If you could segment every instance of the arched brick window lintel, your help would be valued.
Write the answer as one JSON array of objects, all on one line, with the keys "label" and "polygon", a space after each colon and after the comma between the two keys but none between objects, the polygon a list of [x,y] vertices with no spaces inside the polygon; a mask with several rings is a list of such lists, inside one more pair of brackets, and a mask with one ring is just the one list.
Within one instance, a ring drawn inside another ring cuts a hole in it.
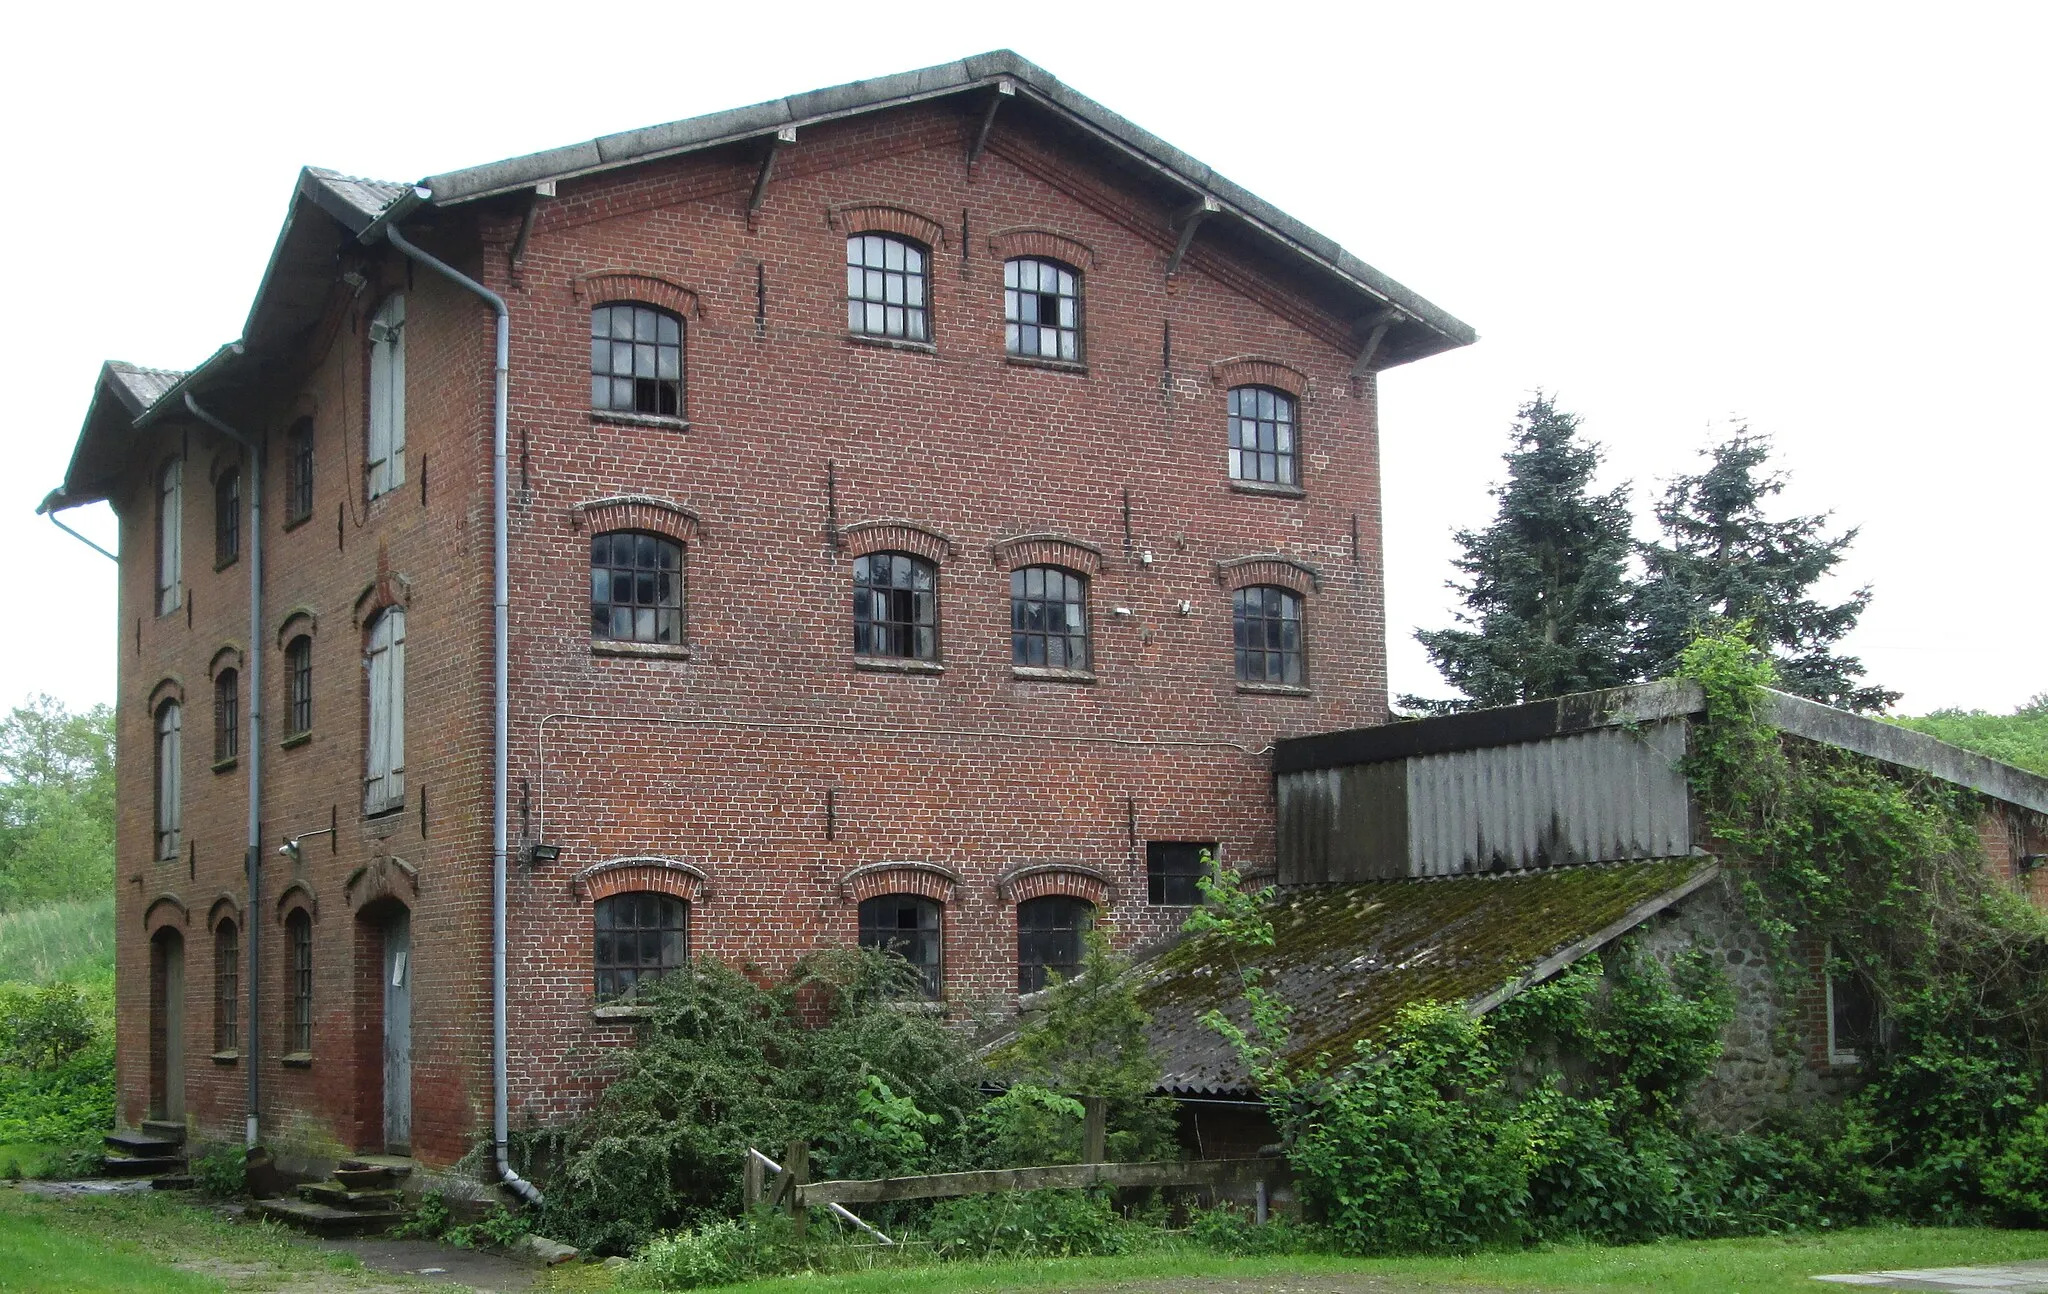
[{"label": "arched brick window lintel", "polygon": [[701,518],[695,510],[674,501],[650,495],[620,495],[589,500],[572,505],[569,511],[571,527],[596,534],[618,531],[640,531],[652,533],[686,544],[695,540],[702,531]]},{"label": "arched brick window lintel", "polygon": [[835,204],[827,208],[828,225],[843,236],[864,233],[893,233],[914,239],[933,249],[943,249],[949,246],[946,226],[943,222],[921,211],[896,203],[870,200]]},{"label": "arched brick window lintel", "polygon": [[1258,585],[1276,585],[1304,595],[1320,591],[1321,573],[1315,567],[1283,554],[1245,556],[1217,562],[1215,568],[1216,583],[1227,589],[1235,590]]},{"label": "arched brick window lintel", "polygon": [[278,647],[282,649],[294,638],[302,635],[311,636],[317,634],[319,620],[317,614],[312,608],[301,605],[290,610],[279,623],[277,634]]},{"label": "arched brick window lintel", "polygon": [[305,911],[310,921],[318,922],[318,909],[317,900],[309,884],[301,880],[295,880],[286,885],[275,902],[275,915],[280,924],[285,923],[294,911]]},{"label": "arched brick window lintel", "polygon": [[665,309],[683,319],[703,319],[701,299],[697,291],[663,277],[639,271],[615,268],[595,271],[576,276],[571,280],[572,292],[579,305],[591,307],[613,303],[637,302]]},{"label": "arched brick window lintel", "polygon": [[849,556],[857,557],[885,551],[907,552],[935,563],[941,562],[957,553],[956,542],[945,535],[911,521],[898,519],[882,519],[858,522],[840,527],[839,544]]},{"label": "arched brick window lintel", "polygon": [[353,605],[353,619],[357,628],[367,630],[384,611],[392,607],[405,607],[409,605],[413,581],[407,576],[384,569],[381,553],[378,576],[361,590]]},{"label": "arched brick window lintel", "polygon": [[1304,373],[1280,360],[1264,356],[1244,355],[1216,361],[1210,365],[1212,381],[1217,388],[1224,391],[1241,386],[1266,386],[1285,392],[1299,401],[1307,402],[1312,396],[1312,382]]},{"label": "arched brick window lintel", "polygon": [[165,676],[156,683],[148,695],[148,711],[153,717],[165,702],[175,702],[181,705],[185,702],[185,690],[181,679],[176,676]]},{"label": "arched brick window lintel", "polygon": [[1061,896],[1083,899],[1099,909],[1106,907],[1114,897],[1117,888],[1099,869],[1076,863],[1051,862],[1020,865],[1005,873],[997,882],[998,895],[1004,902],[1020,904],[1040,897]]},{"label": "arched brick window lintel", "polygon": [[634,892],[656,892],[670,895],[692,905],[711,896],[712,888],[708,875],[695,865],[679,859],[654,856],[630,856],[603,861],[583,868],[570,879],[572,893],[581,901],[592,903],[615,894]]},{"label": "arched brick window lintel", "polygon": [[189,921],[189,910],[181,898],[173,892],[163,892],[154,897],[144,909],[143,922],[146,933],[152,936],[159,930],[166,927],[174,928],[183,933],[187,928]]},{"label": "arched brick window lintel", "polygon": [[1058,566],[1087,575],[1099,574],[1103,567],[1102,550],[1095,545],[1073,537],[1051,533],[1032,533],[1003,538],[991,546],[992,557],[999,568],[1013,570],[1030,566]]},{"label": "arched brick window lintel", "polygon": [[344,900],[351,912],[357,912],[382,899],[395,898],[409,907],[418,898],[418,869],[401,857],[387,856],[359,866],[351,872],[343,887]]},{"label": "arched brick window lintel", "polygon": [[213,900],[208,911],[206,925],[209,930],[217,931],[224,922],[233,922],[239,928],[242,922],[242,914],[239,899],[229,893],[223,892]]},{"label": "arched brick window lintel", "polygon": [[962,883],[958,874],[937,864],[919,861],[884,861],[856,867],[840,879],[839,891],[845,901],[857,904],[871,898],[892,894],[915,894],[944,905],[951,902],[956,890]]},{"label": "arched brick window lintel", "polygon": [[1041,257],[1063,262],[1077,269],[1088,270],[1095,268],[1096,255],[1093,249],[1082,241],[1047,228],[1031,226],[1013,226],[994,231],[988,237],[988,249],[994,257],[1005,260],[1026,256]]},{"label": "arched brick window lintel", "polygon": [[240,643],[229,641],[219,646],[209,661],[207,672],[209,679],[216,679],[224,669],[240,669],[243,659],[243,653]]}]

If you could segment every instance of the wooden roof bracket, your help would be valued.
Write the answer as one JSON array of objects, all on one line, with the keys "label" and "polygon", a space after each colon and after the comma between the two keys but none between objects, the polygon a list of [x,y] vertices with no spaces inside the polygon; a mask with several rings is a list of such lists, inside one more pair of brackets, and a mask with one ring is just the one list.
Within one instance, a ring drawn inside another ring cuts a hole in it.
[{"label": "wooden roof bracket", "polygon": [[1197,230],[1206,216],[1222,211],[1222,205],[1214,199],[1205,194],[1177,213],[1171,225],[1178,229],[1178,241],[1166,265],[1165,276],[1168,280],[1176,277]]},{"label": "wooden roof bracket", "polygon": [[1407,317],[1403,312],[1393,307],[1389,306],[1358,321],[1357,329],[1366,333],[1366,339],[1351,368],[1350,375],[1353,379],[1359,379],[1370,373],[1370,367],[1389,329],[1396,324],[1406,321]]},{"label": "wooden roof bracket", "polygon": [[1000,78],[995,85],[994,92],[990,97],[977,131],[968,148],[966,160],[968,178],[972,178],[976,164],[984,150],[998,111],[1005,98],[1012,97],[1016,94],[1014,82],[1008,78]]},{"label": "wooden roof bracket", "polygon": [[782,147],[795,142],[797,137],[797,127],[786,126],[778,129],[773,137],[769,138],[746,209],[748,227],[751,232],[755,228],[756,214],[765,202],[769,184],[777,156]]}]

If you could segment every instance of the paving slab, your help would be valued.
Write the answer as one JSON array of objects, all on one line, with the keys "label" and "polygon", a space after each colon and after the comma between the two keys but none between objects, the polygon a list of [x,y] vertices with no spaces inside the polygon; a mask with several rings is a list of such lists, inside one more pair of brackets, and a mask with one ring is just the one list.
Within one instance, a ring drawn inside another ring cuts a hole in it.
[{"label": "paving slab", "polygon": [[2032,1260],[1999,1265],[1867,1272],[1814,1276],[1816,1281],[1852,1286],[1929,1291],[1997,1291],[2001,1294],[2048,1294],[2048,1260]]},{"label": "paving slab", "polygon": [[436,1284],[463,1287],[480,1291],[500,1291],[506,1294],[531,1290],[535,1284],[536,1266],[500,1253],[459,1248],[433,1241],[367,1237],[319,1241],[320,1247],[354,1254],[371,1271],[392,1275],[405,1275]]}]

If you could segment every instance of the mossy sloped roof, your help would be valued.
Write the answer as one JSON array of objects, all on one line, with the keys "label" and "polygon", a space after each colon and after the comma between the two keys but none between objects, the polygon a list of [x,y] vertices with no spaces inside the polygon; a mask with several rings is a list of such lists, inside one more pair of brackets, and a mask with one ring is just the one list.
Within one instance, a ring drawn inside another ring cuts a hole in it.
[{"label": "mossy sloped roof", "polygon": [[[1715,865],[1710,857],[1688,857],[1444,879],[1410,879],[1314,887],[1281,895],[1274,917],[1275,946],[1252,959],[1267,972],[1262,983],[1292,1010],[1290,1059],[1298,1064],[1320,1055],[1341,1055],[1385,1025],[1406,1005],[1432,999],[1490,1009],[1558,955],[1584,956],[1707,881]],[[1214,1008],[1245,1025],[1238,951],[1209,935],[1175,943],[1141,966],[1140,1002],[1152,1016],[1151,1035],[1169,1091],[1248,1091],[1250,1080],[1228,1045],[1200,1018]]]}]

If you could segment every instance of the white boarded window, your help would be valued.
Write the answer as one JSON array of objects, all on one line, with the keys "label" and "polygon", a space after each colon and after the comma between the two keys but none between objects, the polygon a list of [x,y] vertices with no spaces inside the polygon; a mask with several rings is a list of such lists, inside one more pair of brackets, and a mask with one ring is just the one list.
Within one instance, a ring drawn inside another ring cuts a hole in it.
[{"label": "white boarded window", "polygon": [[156,719],[156,858],[163,860],[176,859],[181,843],[181,771],[182,708],[177,701],[166,701],[159,708]]},{"label": "white boarded window", "polygon": [[405,482],[405,349],[404,340],[405,302],[403,294],[393,294],[377,309],[369,328],[370,349],[368,447],[368,492],[372,499],[399,487]]},{"label": "white boarded window", "polygon": [[158,615],[164,615],[178,609],[181,604],[182,554],[181,546],[182,524],[182,460],[178,458],[165,466],[159,480],[156,582]]},{"label": "white boarded window", "polygon": [[405,630],[403,609],[395,607],[383,611],[371,628],[365,663],[368,676],[368,719],[365,786],[365,814],[374,815],[402,807],[404,800],[404,646]]}]

